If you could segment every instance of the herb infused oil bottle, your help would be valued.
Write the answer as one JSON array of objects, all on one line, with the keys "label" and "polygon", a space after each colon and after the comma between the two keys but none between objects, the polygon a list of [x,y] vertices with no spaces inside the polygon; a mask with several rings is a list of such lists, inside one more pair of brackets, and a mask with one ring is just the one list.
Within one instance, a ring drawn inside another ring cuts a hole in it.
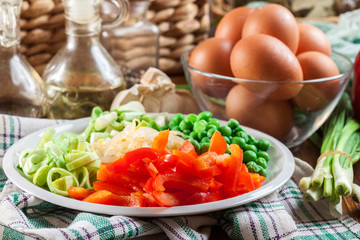
[{"label": "herb infused oil bottle", "polygon": [[[43,74],[43,78],[45,82],[50,103],[49,106],[48,117],[58,119],[73,119],[91,116],[92,107],[98,106],[105,110],[109,110],[111,103],[118,92],[125,89],[126,84],[120,69],[110,55],[101,44],[100,39],[100,33],[102,21],[100,17],[100,5],[103,0],[63,0],[64,8],[66,19],[65,24],[65,28],[67,36],[67,41],[65,45],[53,58],[48,64]],[[117,17],[110,24],[118,25],[126,15],[128,11],[128,2],[125,0],[111,0],[118,9]]]}]

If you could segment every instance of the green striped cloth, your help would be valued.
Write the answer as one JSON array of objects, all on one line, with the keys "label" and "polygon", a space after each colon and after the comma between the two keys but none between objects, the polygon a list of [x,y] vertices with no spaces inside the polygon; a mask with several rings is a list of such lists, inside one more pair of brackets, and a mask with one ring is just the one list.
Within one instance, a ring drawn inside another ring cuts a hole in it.
[{"label": "green striped cloth", "polygon": [[[301,177],[310,175],[312,168],[303,161],[296,159],[296,169],[291,179],[284,186],[268,196],[257,201],[238,207],[196,216],[187,216],[148,218],[136,218],[124,216],[109,216],[77,211],[57,206],[39,199],[28,193],[22,191],[6,178],[4,172],[0,168],[0,236],[4,239],[123,239],[131,238],[144,239],[209,239],[211,235],[211,227],[217,225],[221,226],[231,239],[347,239],[360,239],[360,225],[347,215],[337,219],[330,216],[328,209],[328,203],[324,201],[319,201],[315,203],[310,203],[303,200],[302,195],[297,183]],[[61,121],[42,119],[33,119],[17,117],[6,115],[0,115],[0,160],[1,162],[7,149],[18,140],[36,130],[60,123]]]}]

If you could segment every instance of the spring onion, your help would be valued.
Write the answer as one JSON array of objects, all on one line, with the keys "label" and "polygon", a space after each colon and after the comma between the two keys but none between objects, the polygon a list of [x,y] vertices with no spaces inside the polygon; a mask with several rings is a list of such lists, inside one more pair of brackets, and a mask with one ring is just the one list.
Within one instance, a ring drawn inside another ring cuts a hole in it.
[{"label": "spring onion", "polygon": [[321,154],[312,175],[302,178],[299,183],[300,188],[304,192],[303,197],[307,200],[312,201],[316,201],[323,197],[328,198],[330,206],[330,213],[336,216],[342,215],[341,201],[342,203],[342,196],[348,196],[352,194],[354,199],[359,201],[360,187],[353,183],[353,166],[360,158],[360,126],[353,116],[349,96],[346,92],[328,120],[320,129],[317,133],[316,137],[312,138],[318,141],[323,141],[319,145]]}]

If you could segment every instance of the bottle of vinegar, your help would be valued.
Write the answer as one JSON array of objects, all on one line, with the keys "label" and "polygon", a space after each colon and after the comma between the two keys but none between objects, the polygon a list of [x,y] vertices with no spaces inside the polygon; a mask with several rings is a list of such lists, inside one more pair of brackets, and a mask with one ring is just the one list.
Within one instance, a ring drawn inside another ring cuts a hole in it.
[{"label": "bottle of vinegar", "polygon": [[[48,64],[43,74],[43,78],[46,83],[47,92],[50,100],[48,115],[51,118],[73,119],[91,116],[92,107],[98,106],[105,110],[109,110],[111,104],[116,94],[125,88],[126,84],[122,73],[117,65],[110,55],[102,45],[100,41],[100,31],[101,27],[100,8],[101,0],[63,0],[66,19],[65,24],[65,28],[67,36],[67,41],[65,45],[53,58]],[[121,0],[111,0],[117,4],[119,12],[116,20],[111,24],[118,24],[126,14],[128,10],[128,5],[127,1]]]}]

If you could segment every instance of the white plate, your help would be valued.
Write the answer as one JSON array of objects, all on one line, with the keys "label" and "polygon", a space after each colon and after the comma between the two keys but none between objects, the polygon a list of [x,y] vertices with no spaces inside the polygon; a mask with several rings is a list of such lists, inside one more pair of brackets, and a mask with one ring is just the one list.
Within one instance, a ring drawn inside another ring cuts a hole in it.
[{"label": "white plate", "polygon": [[[235,197],[219,201],[201,204],[193,205],[170,207],[145,207],[144,208],[112,206],[83,202],[77,200],[61,196],[50,192],[33,184],[21,175],[16,168],[19,154],[24,148],[32,148],[36,146],[45,130],[41,130],[33,133],[23,138],[14,144],[6,153],[3,160],[3,169],[8,178],[16,185],[23,190],[30,193],[39,198],[57,205],[77,210],[101,214],[135,216],[151,217],[162,216],[189,215],[205,213],[234,207],[254,201],[270,194],[279,188],[289,180],[293,173],[295,166],[294,157],[287,147],[273,137],[258,131],[248,128],[244,128],[247,133],[253,135],[256,139],[265,138],[270,141],[271,146],[268,152],[270,156],[270,161],[267,168],[268,176],[260,188],[248,193]],[[67,132],[79,133],[83,131],[88,124],[90,118],[86,118],[55,126],[56,134]]]}]

